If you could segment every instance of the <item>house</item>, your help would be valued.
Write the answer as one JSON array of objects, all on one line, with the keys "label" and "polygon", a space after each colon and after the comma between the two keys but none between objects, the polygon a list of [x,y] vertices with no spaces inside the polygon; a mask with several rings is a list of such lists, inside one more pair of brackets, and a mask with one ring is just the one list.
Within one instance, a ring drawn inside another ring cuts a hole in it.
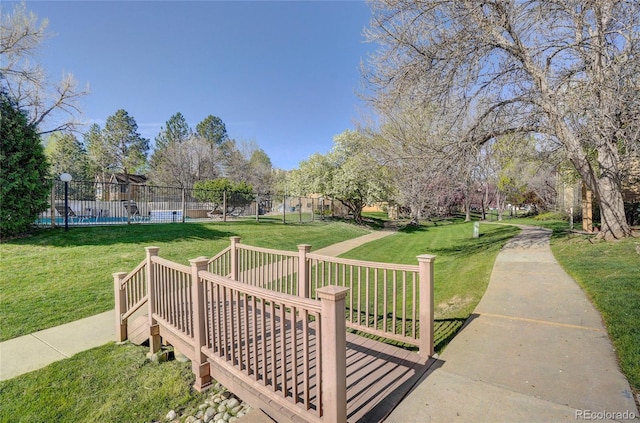
[{"label": "house", "polygon": [[101,201],[113,201],[136,200],[143,188],[147,183],[148,178],[143,175],[139,175],[119,173],[115,173],[108,175],[97,175],[95,179],[96,193],[96,200]]},{"label": "house", "polygon": [[[593,232],[593,205],[594,201],[593,194],[581,180],[566,183],[559,177],[558,194],[558,208],[567,212],[571,209],[576,213],[580,210],[582,221],[582,230],[589,232]],[[623,176],[622,185],[622,196],[625,203],[636,203],[640,202],[640,157],[634,155],[630,157],[622,163],[622,172]]]},{"label": "house", "polygon": [[640,156],[634,156],[624,163],[623,170],[626,176],[622,183],[623,195],[624,201],[631,203],[636,203],[640,202]]}]

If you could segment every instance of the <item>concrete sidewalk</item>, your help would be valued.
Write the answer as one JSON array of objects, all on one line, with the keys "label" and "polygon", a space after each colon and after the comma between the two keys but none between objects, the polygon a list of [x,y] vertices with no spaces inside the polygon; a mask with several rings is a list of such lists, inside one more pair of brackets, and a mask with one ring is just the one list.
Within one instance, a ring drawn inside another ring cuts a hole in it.
[{"label": "concrete sidewalk", "polygon": [[463,329],[444,350],[438,361],[388,418],[386,422],[554,422],[583,420],[638,421],[640,416],[627,381],[618,368],[616,356],[599,314],[575,282],[557,263],[549,248],[550,232],[542,229],[526,227],[505,246],[496,259],[487,291]]},{"label": "concrete sidewalk", "polygon": [[16,338],[0,343],[0,380],[6,380],[41,368],[56,361],[68,358],[75,354],[107,343],[115,340],[115,318],[114,309],[97,315]]},{"label": "concrete sidewalk", "polygon": [[[0,381],[9,379],[44,367],[56,361],[68,358],[79,352],[103,345],[115,340],[115,318],[114,309],[97,315],[9,340],[0,343]],[[377,231],[363,236],[332,245],[312,252],[330,256],[337,256],[351,249],[371,241],[390,235],[394,231]]]}]

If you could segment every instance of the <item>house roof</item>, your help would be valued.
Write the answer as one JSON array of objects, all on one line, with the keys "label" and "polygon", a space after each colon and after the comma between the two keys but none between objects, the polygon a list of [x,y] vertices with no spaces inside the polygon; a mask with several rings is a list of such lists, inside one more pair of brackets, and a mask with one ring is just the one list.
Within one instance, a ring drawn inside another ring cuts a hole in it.
[{"label": "house roof", "polygon": [[[148,178],[143,175],[139,175],[129,174],[128,177],[129,182],[135,184],[146,184]],[[127,175],[123,173],[115,173],[110,177],[110,181],[114,182],[123,183],[127,183]]]}]

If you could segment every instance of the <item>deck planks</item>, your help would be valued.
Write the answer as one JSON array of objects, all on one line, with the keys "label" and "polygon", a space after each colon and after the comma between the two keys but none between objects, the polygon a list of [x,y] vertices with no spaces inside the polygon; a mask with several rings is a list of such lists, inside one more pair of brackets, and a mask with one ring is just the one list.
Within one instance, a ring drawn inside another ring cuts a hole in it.
[{"label": "deck planks", "polygon": [[[434,360],[427,360],[414,352],[351,333],[347,333],[347,381],[347,422],[373,422],[382,421],[425,373]],[[305,395],[312,410],[317,410],[317,383],[315,371],[318,358],[314,322],[309,327],[309,345],[306,357],[302,350],[303,337],[298,335],[296,339],[297,348],[292,349],[293,335],[292,327],[301,330],[301,322],[296,318],[296,324],[291,324],[291,313],[286,313],[285,335],[277,328],[274,336],[270,333],[271,325],[266,325],[265,338],[273,340],[262,347],[260,339],[256,339],[250,334],[246,334],[244,322],[236,322],[238,331],[233,335],[240,337],[241,341],[236,338],[231,343],[246,356],[258,358],[256,373],[247,374],[247,369],[238,362],[234,362],[233,368],[263,385],[266,381],[271,381],[274,374],[278,375],[278,387],[286,386],[286,392],[303,403]],[[271,310],[259,308],[255,310],[249,305],[249,315],[257,315],[260,323],[263,315],[268,321],[273,317],[275,321],[281,321],[282,315],[277,311],[272,317]],[[283,364],[286,368],[286,380],[281,379]],[[212,368],[212,376],[216,378],[215,359]],[[304,380],[309,380],[309,390],[304,387]],[[310,366],[307,371],[304,367],[305,363]],[[227,345],[226,350],[232,349],[232,345]],[[247,314],[239,313],[241,319]],[[241,398],[243,392],[236,392]],[[273,347],[277,353],[272,355]],[[296,360],[292,358],[295,350]],[[244,305],[240,300],[237,305]],[[295,362],[296,371],[292,370]],[[279,323],[276,328],[282,327]]]}]

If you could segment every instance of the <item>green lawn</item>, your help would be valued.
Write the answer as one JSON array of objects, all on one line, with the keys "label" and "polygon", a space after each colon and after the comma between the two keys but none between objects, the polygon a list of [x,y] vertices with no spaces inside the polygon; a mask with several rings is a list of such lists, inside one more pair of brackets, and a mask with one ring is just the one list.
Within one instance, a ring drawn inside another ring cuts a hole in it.
[{"label": "green lawn", "polygon": [[[3,276],[10,267],[12,276],[2,280],[2,297],[3,329],[10,333],[26,333],[39,326],[39,320],[46,318],[57,301],[63,313],[49,321],[71,320],[113,307],[111,272],[129,270],[143,258],[145,245],[161,246],[160,256],[184,262],[189,258],[201,255],[211,255],[228,245],[228,236],[239,235],[249,244],[295,250],[298,243],[311,243],[316,249],[367,232],[362,228],[342,223],[285,226],[278,224],[237,222],[227,224],[151,225],[111,228],[75,228],[67,233],[60,231],[46,231],[29,238],[1,245]],[[0,422],[27,421],[75,422],[80,421],[159,421],[170,409],[194,411],[203,396],[190,389],[193,379],[189,364],[175,362],[155,363],[144,358],[148,349],[127,344],[121,345],[109,344],[76,355],[33,372],[0,383]],[[385,239],[354,250],[347,256],[362,259],[416,264],[416,254],[436,254],[436,302],[437,306],[436,340],[439,351],[461,326],[485,290],[495,256],[501,247],[518,229],[510,227],[481,225],[481,238],[472,239],[472,224],[441,224],[404,230]],[[8,315],[8,303],[5,298],[10,287],[12,294],[21,296]],[[30,262],[41,263],[53,262],[48,267],[24,266]],[[21,329],[9,331],[4,322],[10,321]],[[77,318],[74,307],[83,307]],[[38,313],[38,318],[30,318],[29,314]],[[32,310],[27,313],[25,304],[29,304]],[[83,284],[83,290],[74,287]]]},{"label": "green lawn", "polygon": [[[298,243],[311,243],[315,249],[368,232],[361,228],[342,223],[291,225],[245,222],[208,224],[144,225],[102,228],[73,228],[67,233],[61,230],[45,231],[28,238],[0,244],[1,265],[0,328],[4,339],[56,324],[48,321],[68,321],[113,308],[112,272],[132,269],[144,256],[144,246],[158,245],[162,256],[183,262],[199,255],[210,256],[228,245],[228,236],[239,235],[249,244],[295,250]],[[145,347],[108,344],[0,384],[0,422],[31,421],[75,422],[80,421],[159,421],[170,410],[195,409],[203,397],[191,389],[193,378],[189,364],[170,362],[158,364],[145,359]],[[418,254],[435,254],[436,340],[438,350],[442,349],[472,311],[486,289],[494,259],[500,248],[518,230],[514,227],[481,224],[481,238],[473,239],[471,223],[437,223],[403,230],[382,240],[352,250],[343,256],[367,260],[415,264]],[[640,390],[640,255],[636,252],[637,238],[608,243],[596,241],[592,236],[566,235],[567,222],[514,219],[508,223],[536,224],[554,229],[551,248],[559,262],[579,283],[602,314],[624,371],[633,389]],[[8,301],[8,292],[18,299]]]},{"label": "green lawn", "polygon": [[28,237],[0,244],[0,341],[23,335],[100,313],[114,307],[112,272],[132,270],[145,256],[144,246],[160,246],[160,257],[188,264],[188,259],[204,255],[210,257],[229,245],[229,236],[241,236],[243,242],[253,245],[296,251],[296,244],[309,243],[316,249],[367,233],[365,229],[344,223],[312,223],[301,225],[285,225],[278,223],[244,221],[240,222],[215,223],[163,224],[72,228],[67,232],[61,229],[42,230]]},{"label": "green lawn", "polygon": [[173,409],[179,412],[185,409],[195,410],[206,396],[191,389],[194,379],[190,363],[182,363],[175,360],[161,363],[149,361],[146,357],[148,349],[130,344],[118,345],[112,343],[79,353],[68,359],[54,363],[42,369],[0,383],[0,422],[12,423],[17,422],[141,422],[162,421],[169,410]]}]

